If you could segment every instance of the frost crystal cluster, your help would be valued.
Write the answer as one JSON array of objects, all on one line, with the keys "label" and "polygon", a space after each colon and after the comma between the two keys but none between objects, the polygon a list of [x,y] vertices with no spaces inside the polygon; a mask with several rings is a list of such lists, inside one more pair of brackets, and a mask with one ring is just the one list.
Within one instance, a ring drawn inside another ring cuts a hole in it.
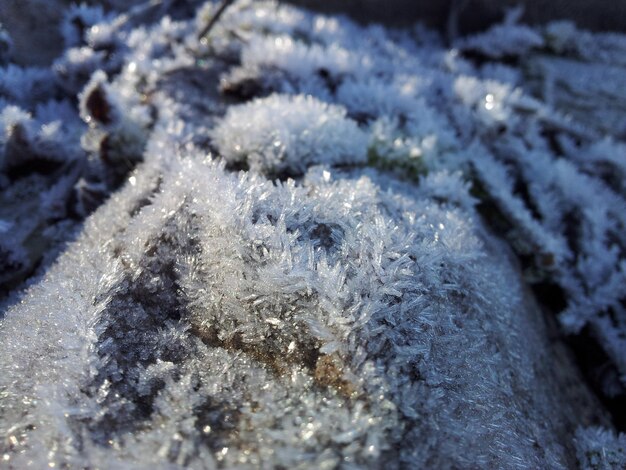
[{"label": "frost crystal cluster", "polygon": [[281,95],[272,96],[229,108],[225,117],[215,129],[213,141],[219,154],[229,163],[238,164],[244,163],[253,172],[268,175],[302,175],[308,167],[318,164],[339,165],[364,164],[367,160],[367,134],[360,129],[355,122],[347,118],[345,108],[327,104],[309,96],[298,95],[294,97]]},{"label": "frost crystal cluster", "polygon": [[[119,15],[86,5],[69,8],[61,27],[67,50],[50,68],[0,67],[0,288],[6,297],[0,322],[0,463],[6,468],[566,468],[617,469],[626,466],[622,417],[616,411],[626,398],[626,78],[626,38],[580,31],[566,22],[535,28],[519,25],[516,12],[490,30],[447,46],[421,26],[401,31],[357,24],[269,2],[236,1],[207,35],[198,37],[217,5],[165,1],[145,3]],[[590,389],[574,357],[593,350],[582,368],[608,409]],[[616,81],[581,82],[608,72]],[[590,119],[605,103],[608,119]],[[569,333],[573,352],[556,337]]]}]

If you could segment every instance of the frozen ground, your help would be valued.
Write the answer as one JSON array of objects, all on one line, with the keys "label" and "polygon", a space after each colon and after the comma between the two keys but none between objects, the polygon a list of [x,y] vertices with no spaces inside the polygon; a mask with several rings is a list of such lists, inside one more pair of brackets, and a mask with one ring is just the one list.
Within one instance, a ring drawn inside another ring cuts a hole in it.
[{"label": "frozen ground", "polygon": [[448,44],[421,26],[401,31],[368,26],[266,2],[236,2],[207,35],[198,35],[216,9],[209,3],[196,10],[192,2],[149,3],[122,15],[85,7],[68,9],[62,31],[67,50],[50,68],[22,68],[8,62],[0,71],[0,186],[0,284],[4,297],[0,344],[0,459],[9,468],[56,466],[114,468],[337,468],[468,468],[622,468],[626,463],[623,413],[626,381],[626,174],[626,37],[613,34],[591,34],[561,21],[536,29],[519,24],[516,10],[489,31]]}]

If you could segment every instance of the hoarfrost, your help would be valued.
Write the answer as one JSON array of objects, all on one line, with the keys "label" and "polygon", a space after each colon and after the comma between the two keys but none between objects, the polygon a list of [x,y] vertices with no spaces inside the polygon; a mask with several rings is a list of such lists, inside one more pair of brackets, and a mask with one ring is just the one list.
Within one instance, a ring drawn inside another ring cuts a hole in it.
[{"label": "hoarfrost", "polygon": [[[607,398],[623,397],[626,373],[624,291],[625,172],[622,114],[626,98],[620,73],[625,63],[623,36],[584,33],[562,22],[535,29],[517,24],[516,13],[481,36],[458,41],[458,49],[446,50],[438,38],[422,29],[396,31],[313,14],[273,3],[240,1],[228,10],[207,38],[197,36],[216,6],[210,2],[191,15],[192,2],[150,2],[118,16],[85,6],[71,8],[63,28],[69,50],[48,70],[7,65],[0,70],[2,134],[0,138],[0,256],[2,288],[12,290],[32,274],[43,257],[41,270],[28,290],[11,296],[0,330],[0,456],[9,468],[54,466],[240,468],[478,467],[521,468],[610,468],[624,464],[623,435],[613,434],[608,416],[587,388],[547,318],[556,314],[564,331],[598,345],[603,364],[593,364]],[[78,231],[79,222],[119,186],[52,266],[52,259]],[[596,78],[592,87],[583,87],[575,75]],[[602,83],[600,71],[610,71],[615,83]],[[528,285],[538,293],[543,310],[533,302]],[[597,120],[599,108],[610,110],[609,119]],[[514,56],[520,66],[501,65]]]},{"label": "hoarfrost", "polygon": [[626,435],[622,434],[617,435],[605,429],[594,427],[593,428],[581,429],[577,433],[576,438],[579,445],[577,453],[578,459],[583,469],[618,469],[623,468],[626,464]]},{"label": "hoarfrost", "polygon": [[300,95],[294,97],[274,95],[267,98],[258,99],[246,104],[230,107],[225,117],[214,130],[214,142],[220,155],[233,164],[244,164],[254,172],[269,175],[286,174],[294,176],[303,174],[309,166],[324,163],[332,165],[352,165],[365,163],[367,150],[367,136],[355,123],[346,117],[346,111],[341,107],[324,103],[313,98]]},{"label": "hoarfrost", "polygon": [[[524,305],[518,275],[508,260],[483,244],[498,245],[477,223],[471,206],[463,210],[432,198],[431,183],[420,190],[372,171],[343,172],[324,167],[313,168],[302,183],[273,184],[258,176],[227,174],[221,165],[195,157],[164,162],[155,154],[127,187],[89,220],[84,233],[20,305],[7,313],[1,332],[5,353],[16,359],[3,370],[3,423],[22,423],[4,431],[20,438],[8,450],[12,465],[43,464],[50,458],[40,450],[59,444],[51,462],[73,466],[88,460],[109,467],[167,461],[187,466],[236,466],[335,466],[342,462],[372,466],[383,459],[391,466],[501,465],[512,468],[523,462],[567,466],[569,447],[557,437],[571,431],[574,402],[550,380],[542,341],[526,332],[541,331],[537,310]],[[561,430],[541,428],[541,417],[547,413],[564,423]],[[26,381],[33,355],[39,357],[39,374]],[[75,448],[75,436],[81,436],[82,448]],[[485,445],[475,446],[477,435]]]}]

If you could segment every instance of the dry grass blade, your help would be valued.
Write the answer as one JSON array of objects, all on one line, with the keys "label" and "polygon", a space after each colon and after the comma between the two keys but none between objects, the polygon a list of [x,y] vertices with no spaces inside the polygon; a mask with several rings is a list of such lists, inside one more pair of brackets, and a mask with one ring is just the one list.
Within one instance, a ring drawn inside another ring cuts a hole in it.
[{"label": "dry grass blade", "polygon": [[207,24],[200,32],[198,35],[198,39],[205,37],[210,32],[214,25],[215,25],[226,10],[235,0],[223,0],[217,10],[211,18]]}]

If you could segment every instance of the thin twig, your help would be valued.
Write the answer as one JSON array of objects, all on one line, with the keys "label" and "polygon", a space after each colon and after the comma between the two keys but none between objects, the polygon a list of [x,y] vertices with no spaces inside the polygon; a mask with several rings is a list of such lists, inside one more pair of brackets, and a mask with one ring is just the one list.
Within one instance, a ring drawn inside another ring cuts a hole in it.
[{"label": "thin twig", "polygon": [[198,35],[198,39],[200,39],[207,35],[225,11],[235,0],[222,0],[220,5],[207,24],[200,32]]},{"label": "thin twig", "polygon": [[450,4],[449,9],[446,26],[446,38],[448,45],[452,45],[459,36],[459,22],[460,16],[464,11],[468,5],[469,1],[467,0],[452,0]]}]

